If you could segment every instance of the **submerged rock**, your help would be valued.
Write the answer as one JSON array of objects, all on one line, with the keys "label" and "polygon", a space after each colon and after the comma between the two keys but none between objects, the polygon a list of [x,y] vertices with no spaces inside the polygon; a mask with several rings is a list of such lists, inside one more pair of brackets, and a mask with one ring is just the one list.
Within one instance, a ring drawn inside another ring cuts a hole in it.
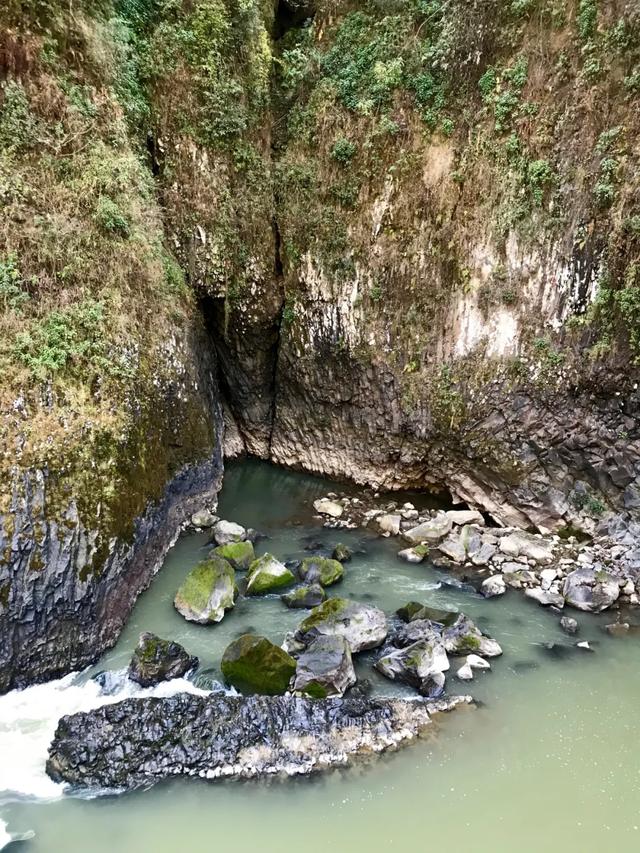
[{"label": "submerged rock", "polygon": [[585,566],[570,573],[565,580],[563,593],[566,603],[580,610],[591,612],[599,612],[608,608],[618,599],[620,592],[619,582],[616,578],[605,571],[599,571]]},{"label": "submerged rock", "polygon": [[226,648],[221,661],[221,669],[226,682],[244,693],[255,693],[267,695],[276,695],[285,693],[296,670],[296,662],[288,653],[265,638],[257,635],[245,634],[235,640]]},{"label": "submerged rock", "polygon": [[381,657],[375,664],[375,668],[386,677],[392,680],[402,682],[414,687],[422,694],[430,698],[436,698],[444,692],[445,679],[444,672],[449,669],[449,661],[444,646],[440,641],[432,642],[425,640],[420,640],[405,648],[388,652]]},{"label": "submerged rock", "polygon": [[312,584],[319,584],[324,587],[335,584],[343,578],[344,572],[342,564],[338,560],[317,556],[313,556],[304,559],[301,564],[299,571],[301,579]]},{"label": "submerged rock", "polygon": [[579,626],[577,621],[571,617],[564,616],[560,619],[559,623],[561,628],[566,634],[570,635],[574,635],[578,632]]},{"label": "submerged rock", "polygon": [[213,539],[219,545],[225,545],[234,542],[243,541],[246,537],[246,532],[245,528],[235,522],[231,522],[224,520],[219,520],[213,527]]},{"label": "submerged rock", "polygon": [[352,557],[352,552],[350,548],[346,545],[342,543],[337,543],[333,550],[332,554],[332,558],[342,563],[349,561]]},{"label": "submerged rock", "polygon": [[281,597],[286,606],[293,609],[310,609],[318,606],[325,600],[326,594],[323,588],[320,584],[311,584],[309,585],[299,586],[290,592],[285,594]]},{"label": "submerged rock", "polygon": [[349,644],[342,636],[321,636],[314,640],[298,658],[295,678],[293,689],[315,698],[325,698],[343,695],[347,689],[357,682]]},{"label": "submerged rock", "polygon": [[341,635],[349,642],[352,652],[356,652],[377,647],[382,644],[388,633],[386,617],[383,611],[376,607],[341,598],[331,598],[313,610],[298,627],[293,638],[306,646],[320,635]]},{"label": "submerged rock", "polygon": [[177,775],[207,778],[254,778],[277,774],[298,776],[348,764],[358,756],[382,752],[411,740],[426,730],[431,721],[431,714],[471,702],[470,696],[454,697],[431,704],[421,700],[370,698],[316,700],[305,697],[245,697],[216,694],[205,696],[182,693],[171,697],[131,699],[62,718],[50,748],[46,769],[51,779],[83,788],[129,789],[146,786]]},{"label": "submerged rock", "polygon": [[247,585],[246,589],[247,595],[257,595],[276,591],[293,583],[295,578],[292,572],[272,555],[267,553],[256,560],[250,565],[247,576]]},{"label": "submerged rock", "polygon": [[198,667],[199,661],[197,657],[191,655],[178,643],[162,639],[150,632],[145,632],[140,635],[137,647],[134,651],[128,670],[129,678],[144,687],[149,687],[163,681],[182,677]]},{"label": "submerged rock", "polygon": [[237,592],[234,570],[228,562],[214,553],[210,558],[198,564],[187,576],[175,596],[174,606],[186,620],[203,624],[221,622],[226,610],[233,608]]},{"label": "submerged rock", "polygon": [[247,570],[251,564],[255,559],[254,545],[251,541],[246,540],[244,541],[229,543],[225,545],[221,545],[214,549],[213,553],[227,560],[235,570]]}]

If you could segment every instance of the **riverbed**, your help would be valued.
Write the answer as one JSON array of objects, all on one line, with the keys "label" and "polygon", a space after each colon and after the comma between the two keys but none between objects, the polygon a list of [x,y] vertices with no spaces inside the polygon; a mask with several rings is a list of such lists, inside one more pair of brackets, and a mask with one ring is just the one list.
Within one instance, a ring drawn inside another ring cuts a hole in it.
[{"label": "riverbed", "polygon": [[[277,596],[242,600],[219,625],[205,627],[187,623],[172,607],[173,596],[185,575],[207,552],[207,534],[188,534],[178,541],[148,591],[142,595],[119,642],[90,671],[0,697],[0,819],[11,833],[32,832],[34,837],[7,847],[29,853],[167,853],[225,848],[238,853],[273,853],[300,848],[307,853],[412,850],[468,851],[504,853],[550,850],[584,853],[633,847],[640,842],[640,769],[635,748],[640,736],[638,637],[612,638],[602,628],[613,616],[572,613],[580,622],[579,640],[589,640],[593,652],[580,649],[559,629],[559,617],[512,590],[501,598],[486,600],[448,574],[429,564],[411,565],[397,559],[398,541],[381,539],[364,531],[328,531],[312,518],[311,502],[333,488],[327,481],[249,460],[229,465],[219,505],[220,515],[267,534],[255,550],[271,552],[281,559],[300,559],[310,543],[346,543],[354,552],[341,585],[329,592],[372,603],[390,612],[411,599],[462,610],[502,645],[505,654],[467,685],[448,675],[449,692],[472,693],[478,705],[440,718],[436,733],[396,753],[347,770],[311,779],[263,783],[210,783],[182,780],[128,795],[85,798],[70,796],[44,776],[45,749],[59,715],[142,692],[116,674],[106,677],[113,694],[105,699],[92,676],[99,672],[117,673],[127,665],[139,633],[146,630],[179,641],[202,662],[193,682],[164,685],[157,690],[207,689],[220,678],[219,661],[226,645],[238,635],[254,630],[277,642],[303,618],[304,611],[288,611]],[[396,694],[404,692],[371,670],[374,652],[358,657],[357,670],[379,693]],[[411,496],[418,507],[432,505],[427,496]]]}]

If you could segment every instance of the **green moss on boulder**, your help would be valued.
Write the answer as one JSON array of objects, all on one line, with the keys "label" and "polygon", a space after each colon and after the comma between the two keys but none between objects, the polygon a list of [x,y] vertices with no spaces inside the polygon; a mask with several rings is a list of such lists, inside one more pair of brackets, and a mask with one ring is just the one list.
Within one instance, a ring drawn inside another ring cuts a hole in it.
[{"label": "green moss on boulder", "polygon": [[177,610],[189,621],[205,624],[220,622],[224,616],[225,611],[233,607],[237,591],[234,571],[230,563],[214,553],[210,558],[198,564],[187,576],[175,596],[174,603]]},{"label": "green moss on boulder", "polygon": [[247,595],[257,595],[276,591],[293,583],[295,578],[292,572],[272,555],[267,553],[251,563],[247,576]]},{"label": "green moss on boulder", "polygon": [[317,556],[313,556],[304,559],[299,569],[301,578],[309,583],[318,583],[324,587],[332,585],[343,579],[344,571],[342,564],[338,560]]},{"label": "green moss on boulder", "polygon": [[265,638],[257,635],[245,634],[234,641],[226,648],[221,663],[221,670],[227,683],[244,693],[255,693],[267,695],[277,695],[285,693],[296,670],[296,661],[281,648],[275,645]]},{"label": "green moss on boulder", "polygon": [[229,562],[235,570],[247,570],[251,564],[256,559],[253,544],[249,541],[242,541],[219,546],[214,549],[213,553],[221,557]]}]

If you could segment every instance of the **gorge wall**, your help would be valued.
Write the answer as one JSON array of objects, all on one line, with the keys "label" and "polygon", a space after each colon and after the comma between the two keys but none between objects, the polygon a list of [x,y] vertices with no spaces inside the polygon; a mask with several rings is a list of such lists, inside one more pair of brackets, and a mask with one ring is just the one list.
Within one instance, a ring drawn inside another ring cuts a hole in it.
[{"label": "gorge wall", "polygon": [[3,451],[0,466],[0,691],[85,665],[111,643],[190,511],[214,502],[221,479],[223,438],[228,455],[247,452],[276,462],[384,488],[441,488],[506,522],[552,530],[571,524],[591,532],[610,513],[635,513],[640,506],[639,361],[640,329],[640,11],[634,2],[589,0],[413,0],[299,3],[218,0],[10,0],[0,13],[0,417]]}]

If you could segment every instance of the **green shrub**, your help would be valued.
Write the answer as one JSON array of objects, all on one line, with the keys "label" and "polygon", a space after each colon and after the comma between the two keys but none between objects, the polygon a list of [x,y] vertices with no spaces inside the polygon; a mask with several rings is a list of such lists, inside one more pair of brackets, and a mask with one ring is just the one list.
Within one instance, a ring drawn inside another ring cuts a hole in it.
[{"label": "green shrub", "polygon": [[0,309],[5,312],[10,311],[19,312],[23,305],[29,299],[29,295],[24,288],[24,283],[16,262],[16,258],[14,254],[10,254],[4,258],[0,257]]},{"label": "green shrub", "polygon": [[580,37],[584,40],[591,38],[595,34],[597,23],[598,10],[597,7],[597,0],[580,0],[577,20]]},{"label": "green shrub", "polygon": [[36,128],[36,121],[31,110],[30,105],[23,87],[18,83],[11,81],[4,86],[3,98],[0,88],[0,150],[4,149],[9,151],[13,151],[28,147],[35,142]]},{"label": "green shrub", "polygon": [[344,165],[348,164],[353,158],[357,151],[357,146],[354,142],[342,136],[341,138],[337,139],[331,150],[331,157],[341,164]]},{"label": "green shrub", "polygon": [[97,203],[94,218],[97,224],[105,231],[111,234],[126,238],[130,237],[130,225],[129,221],[120,208],[112,199],[107,196],[100,196]]},{"label": "green shrub", "polygon": [[554,176],[554,172],[549,162],[545,159],[539,159],[529,163],[527,167],[527,183],[535,201],[538,205],[542,204],[544,191],[545,187],[549,185],[553,180]]}]

